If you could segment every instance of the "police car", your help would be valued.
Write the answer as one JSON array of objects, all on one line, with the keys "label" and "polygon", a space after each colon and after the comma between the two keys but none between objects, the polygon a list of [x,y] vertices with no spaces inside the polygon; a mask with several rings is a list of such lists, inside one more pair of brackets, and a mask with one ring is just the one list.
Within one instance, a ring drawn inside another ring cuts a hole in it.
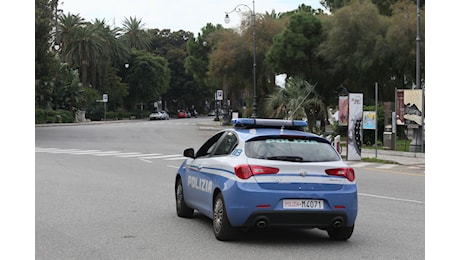
[{"label": "police car", "polygon": [[327,139],[305,131],[306,121],[290,120],[247,118],[239,118],[231,120],[235,127],[219,131],[205,142],[196,152],[193,148],[186,148],[183,153],[187,158],[181,165],[176,175],[175,184],[176,212],[179,217],[192,218],[195,210],[212,219],[214,236],[221,241],[237,239],[240,230],[259,229],[275,227],[318,228],[326,231],[331,240],[348,240],[353,232],[358,209],[357,196],[357,188],[354,171],[342,159],[340,155]]}]

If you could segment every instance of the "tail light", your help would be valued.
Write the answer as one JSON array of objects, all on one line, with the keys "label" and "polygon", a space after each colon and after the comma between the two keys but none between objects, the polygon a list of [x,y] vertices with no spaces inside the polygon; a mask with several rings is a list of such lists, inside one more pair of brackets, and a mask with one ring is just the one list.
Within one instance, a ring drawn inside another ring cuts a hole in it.
[{"label": "tail light", "polygon": [[328,169],[324,171],[329,175],[337,176],[341,176],[345,177],[350,181],[354,181],[355,177],[354,169],[349,167],[345,167],[343,168]]},{"label": "tail light", "polygon": [[277,174],[280,170],[277,168],[262,166],[255,165],[251,165],[245,164],[247,165],[239,165],[235,167],[234,168],[234,169],[236,176],[242,179],[247,179],[253,176],[253,175],[266,174]]}]

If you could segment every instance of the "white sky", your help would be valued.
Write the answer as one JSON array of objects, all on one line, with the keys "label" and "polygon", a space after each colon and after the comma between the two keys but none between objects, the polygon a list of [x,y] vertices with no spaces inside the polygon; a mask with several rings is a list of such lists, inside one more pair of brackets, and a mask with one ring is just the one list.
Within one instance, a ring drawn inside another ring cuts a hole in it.
[{"label": "white sky", "polygon": [[[118,0],[63,0],[59,2],[59,8],[63,10],[65,14],[78,14],[87,21],[92,21],[97,18],[104,19],[110,24],[114,24],[120,28],[124,18],[135,17],[142,20],[145,25],[144,28],[170,29],[173,31],[183,30],[193,32],[196,36],[207,23],[217,24],[221,24],[225,27],[237,27],[241,20],[241,16],[236,12],[230,14],[231,21],[228,25],[224,23],[225,12],[231,12],[237,5],[242,4],[246,5],[252,9],[254,3],[250,0],[230,0],[222,1],[204,0],[200,1],[184,0],[132,0],[128,1]],[[260,13],[271,12],[273,10],[278,13],[297,9],[302,4],[309,5],[316,9],[323,8],[319,3],[320,0],[268,0],[260,1],[255,1],[255,12]],[[242,5],[241,11],[248,11],[250,10]]]}]

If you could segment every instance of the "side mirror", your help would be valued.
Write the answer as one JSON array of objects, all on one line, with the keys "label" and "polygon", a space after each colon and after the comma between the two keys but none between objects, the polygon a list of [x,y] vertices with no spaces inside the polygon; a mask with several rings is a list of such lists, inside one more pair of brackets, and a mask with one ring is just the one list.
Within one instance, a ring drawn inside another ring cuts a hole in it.
[{"label": "side mirror", "polygon": [[188,148],[184,150],[183,155],[184,157],[195,158],[194,149],[192,148]]}]

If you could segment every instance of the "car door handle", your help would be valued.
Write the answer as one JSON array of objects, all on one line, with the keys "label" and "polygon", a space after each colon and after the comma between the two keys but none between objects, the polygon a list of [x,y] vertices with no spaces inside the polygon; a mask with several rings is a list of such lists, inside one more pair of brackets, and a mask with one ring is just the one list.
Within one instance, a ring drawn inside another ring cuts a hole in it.
[{"label": "car door handle", "polygon": [[198,165],[197,167],[199,171],[200,170],[203,168],[202,165]]}]

